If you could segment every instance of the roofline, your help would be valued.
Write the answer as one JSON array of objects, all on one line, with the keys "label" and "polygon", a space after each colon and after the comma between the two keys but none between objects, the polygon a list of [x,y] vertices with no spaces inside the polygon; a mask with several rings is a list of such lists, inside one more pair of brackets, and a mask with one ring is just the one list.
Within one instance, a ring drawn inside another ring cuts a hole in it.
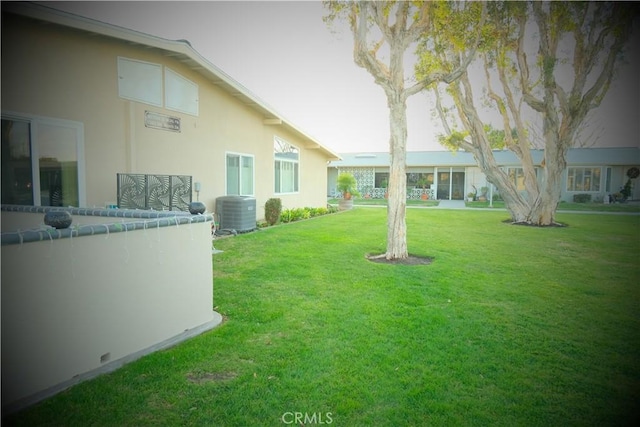
[{"label": "roofline", "polygon": [[7,12],[103,36],[159,49],[173,54],[180,61],[209,80],[215,85],[221,86],[224,90],[241,99],[243,103],[259,111],[263,116],[266,125],[283,125],[306,140],[308,149],[317,149],[323,151],[327,156],[329,160],[338,160],[342,157],[323,145],[313,137],[306,133],[252,92],[204,57],[192,47],[187,40],[171,40],[67,12],[56,9],[43,4],[38,4],[30,2],[2,2],[1,8],[3,12]]},{"label": "roofline", "polygon": [[[340,153],[343,158],[339,160],[331,161],[327,166],[331,168],[349,167],[388,167],[388,164],[370,163],[363,162],[356,164],[352,160],[357,160],[359,155],[361,160],[375,158],[379,156],[385,157],[390,156],[389,152],[382,152],[378,151],[374,152],[350,152]],[[449,153],[453,155],[462,153],[473,158],[473,153],[465,151],[453,151],[446,149],[440,150],[415,150],[407,151],[407,167],[431,167],[436,165],[430,164],[416,164],[409,161],[410,154],[445,153]],[[625,146],[623,147],[573,147],[569,148],[569,152],[576,150],[587,150],[592,151],[603,150],[624,150],[635,151],[640,155],[640,147],[632,146]],[[472,162],[455,164],[451,165],[447,163],[445,167],[458,167],[477,166],[477,162],[474,159]],[[516,154],[507,149],[493,149],[492,153],[508,153],[515,156]],[[500,163],[501,166],[517,165],[521,163],[516,157],[513,162]],[[532,154],[537,153],[542,153],[546,150],[538,148],[529,149]],[[579,162],[571,164],[578,165],[585,165],[596,164],[599,162]],[[621,165],[634,164],[634,161],[627,163],[616,163],[611,165]],[[346,161],[344,155],[348,158]],[[337,164],[335,163],[344,163],[345,164]]]}]

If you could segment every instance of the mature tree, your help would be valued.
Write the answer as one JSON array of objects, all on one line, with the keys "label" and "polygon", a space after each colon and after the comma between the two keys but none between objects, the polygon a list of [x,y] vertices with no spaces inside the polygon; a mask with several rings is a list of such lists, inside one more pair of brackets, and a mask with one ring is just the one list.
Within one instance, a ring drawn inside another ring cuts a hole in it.
[{"label": "mature tree", "polygon": [[[566,166],[566,156],[569,149],[576,144],[576,137],[589,112],[600,104],[608,90],[638,10],[634,4],[594,2],[535,2],[492,2],[489,6],[489,17],[484,28],[478,59],[473,65],[482,70],[473,81],[466,69],[459,80],[447,87],[447,91],[453,100],[462,129],[452,128],[447,121],[452,117],[442,105],[441,92],[434,86],[437,97],[436,108],[445,126],[446,144],[453,148],[472,152],[489,181],[496,185],[507,206],[514,222],[541,225],[552,225],[560,198],[562,173]],[[455,27],[436,20],[438,27],[421,44],[421,60],[416,68],[417,75],[443,69],[457,68],[467,53],[463,37],[452,33]],[[492,151],[495,135],[491,135],[480,116],[473,90],[482,84],[486,101],[497,110],[502,118],[504,145],[520,159],[525,192],[520,192],[514,179],[497,164]],[[528,113],[538,117],[542,124],[542,136],[537,140],[526,118]],[[544,160],[536,165],[531,155],[531,148],[544,148]],[[527,49],[527,43],[538,41],[534,59]]]},{"label": "mature tree", "polygon": [[[406,235],[406,151],[407,129],[406,102],[409,97],[423,90],[435,81],[449,83],[459,77],[473,57],[473,49],[461,56],[459,66],[445,72],[438,70],[428,73],[424,73],[418,82],[405,72],[405,56],[408,49],[431,31],[434,13],[441,5],[435,2],[383,1],[324,1],[325,7],[330,11],[325,21],[329,22],[337,18],[347,18],[354,38],[354,60],[357,65],[366,69],[373,77],[375,82],[384,90],[389,108],[390,132],[389,144],[391,159],[388,189],[389,195],[387,213],[387,248],[384,257],[389,260],[408,258]],[[471,2],[458,4],[458,9],[472,11],[476,18],[465,31],[469,31],[474,25],[479,27],[480,11],[486,8],[479,3]]]}]

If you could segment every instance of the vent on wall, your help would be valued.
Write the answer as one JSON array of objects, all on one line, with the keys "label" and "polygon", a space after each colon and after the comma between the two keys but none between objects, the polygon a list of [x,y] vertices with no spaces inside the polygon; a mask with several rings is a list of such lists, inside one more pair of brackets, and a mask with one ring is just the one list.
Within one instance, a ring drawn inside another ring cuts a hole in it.
[{"label": "vent on wall", "polygon": [[234,230],[237,232],[247,232],[256,229],[256,198],[245,196],[223,196],[216,199],[215,210],[219,225],[219,230]]}]

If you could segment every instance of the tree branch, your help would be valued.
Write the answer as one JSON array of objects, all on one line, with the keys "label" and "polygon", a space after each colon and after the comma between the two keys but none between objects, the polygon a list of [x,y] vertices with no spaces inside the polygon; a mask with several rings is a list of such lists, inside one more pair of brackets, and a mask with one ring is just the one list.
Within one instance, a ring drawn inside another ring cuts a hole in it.
[{"label": "tree branch", "polygon": [[352,32],[354,36],[354,60],[357,65],[368,70],[373,76],[377,84],[381,85],[386,92],[390,89],[389,85],[390,75],[389,69],[380,61],[376,57],[375,53],[378,49],[370,50],[367,44],[368,22],[368,12],[369,2],[360,2],[357,7],[354,1],[350,14],[353,23],[352,28]]},{"label": "tree branch", "polygon": [[519,30],[517,38],[516,50],[515,51],[520,77],[520,84],[523,95],[523,99],[530,107],[539,112],[544,112],[544,103],[533,95],[531,91],[533,86],[530,83],[529,68],[527,58],[524,47],[525,35],[525,31],[527,19],[526,15],[524,13],[518,16],[518,26]]},{"label": "tree branch", "polygon": [[[424,88],[435,82],[441,82],[449,84],[458,79],[465,73],[469,65],[474,58],[479,45],[480,40],[482,33],[482,29],[486,21],[487,13],[487,6],[486,2],[483,2],[481,16],[472,49],[467,53],[466,57],[462,59],[454,70],[445,72],[443,71],[432,72],[414,86],[420,85]],[[419,91],[416,87],[408,88],[414,93]]]},{"label": "tree branch", "polygon": [[446,134],[450,135],[452,132],[447,120],[446,115],[442,106],[442,100],[437,86],[434,86],[433,91],[436,97],[436,110],[439,116],[444,128]]},{"label": "tree branch", "polygon": [[410,40],[416,40],[425,32],[430,28],[431,24],[430,17],[430,13],[432,2],[428,1],[424,1],[419,6],[419,17],[413,21],[407,31],[407,38]]}]

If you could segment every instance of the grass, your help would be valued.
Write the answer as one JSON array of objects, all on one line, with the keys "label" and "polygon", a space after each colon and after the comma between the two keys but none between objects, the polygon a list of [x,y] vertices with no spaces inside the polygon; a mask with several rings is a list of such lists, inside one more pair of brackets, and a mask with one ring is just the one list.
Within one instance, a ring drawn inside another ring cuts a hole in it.
[{"label": "grass", "polygon": [[227,320],[220,327],[166,351],[155,353],[112,373],[77,386],[4,421],[9,425],[168,425],[273,426],[293,421],[295,411],[336,426],[485,425],[506,426],[637,425],[640,396],[640,267],[640,216],[558,214],[558,219],[570,227],[545,229],[504,224],[505,211],[407,210],[409,252],[435,258],[431,266],[374,265],[364,258],[365,253],[382,252],[385,246],[385,210],[357,209],[216,241],[215,247],[225,252],[214,257],[214,304]]},{"label": "grass", "polygon": [[[567,202],[561,201],[557,210],[600,212],[631,212],[635,213],[640,212],[640,203],[618,203],[606,205],[602,203],[579,203]],[[470,208],[505,209],[505,203],[502,201],[494,201],[490,207],[488,201],[480,201],[466,202],[465,200],[465,205]],[[387,205],[387,199],[374,199],[358,198],[354,200],[354,205],[383,206]],[[407,206],[414,207],[427,207],[438,206],[439,202],[436,200],[429,200],[425,201],[421,200],[407,199]],[[328,204],[337,205],[341,199],[336,198],[332,198],[328,200]]]},{"label": "grass", "polygon": [[[385,199],[358,198],[357,198],[354,198],[354,205],[382,206],[386,206],[389,200]],[[407,206],[420,206],[424,207],[433,206],[438,206],[439,202],[435,200],[407,199]],[[337,205],[341,199],[337,198],[328,198],[328,204]]]}]

